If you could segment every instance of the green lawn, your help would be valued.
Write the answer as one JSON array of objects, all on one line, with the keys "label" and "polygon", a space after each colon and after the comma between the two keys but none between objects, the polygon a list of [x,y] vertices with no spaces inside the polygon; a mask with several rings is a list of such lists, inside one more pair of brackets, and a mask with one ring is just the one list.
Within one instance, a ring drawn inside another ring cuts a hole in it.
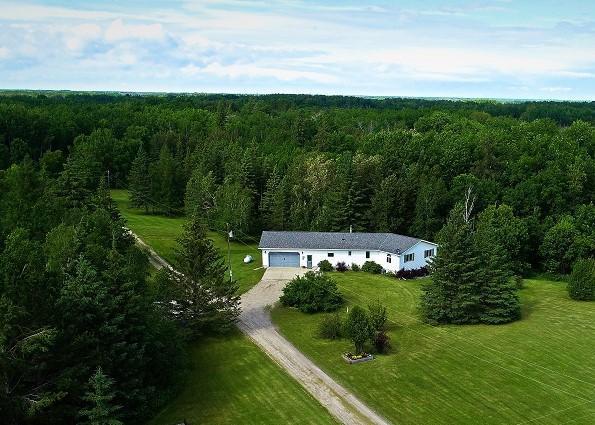
[{"label": "green lawn", "polygon": [[184,418],[191,424],[332,424],[336,423],[324,408],[320,405],[300,386],[238,331],[232,335],[221,338],[213,338],[196,345],[192,348],[191,357],[193,361],[192,369],[181,394],[151,421],[149,425],[171,425],[182,422]]},{"label": "green lawn", "polygon": [[360,398],[394,423],[403,424],[586,424],[595,423],[595,303],[575,302],[567,297],[564,284],[550,281],[526,280],[526,288],[521,291],[523,320],[503,326],[453,326],[431,327],[418,321],[417,310],[421,281],[400,281],[392,278],[362,273],[332,273],[348,302],[346,307],[356,304],[364,306],[378,298],[389,307],[390,333],[393,351],[365,364],[347,365],[339,357],[341,352],[352,348],[347,340],[329,341],[316,337],[316,329],[323,315],[306,315],[294,309],[279,307],[273,308],[273,319],[287,338],[332,376],[355,392]]},{"label": "green lawn", "polygon": [[[336,423],[324,408],[278,366],[264,354],[247,338],[238,331],[224,337],[208,339],[190,347],[191,366],[182,390],[149,424],[154,425],[173,425],[186,419],[189,424],[291,424],[328,424]],[[171,218],[147,213],[129,206],[127,190],[112,190],[112,196],[130,228],[167,260],[172,261],[177,238],[181,233],[186,219],[182,217]],[[240,287],[240,292],[245,292],[260,280],[264,271],[261,267],[261,258],[255,244],[231,242],[232,269]],[[227,243],[224,235],[210,231],[209,236],[223,253],[227,255]],[[245,265],[242,260],[246,254],[253,255],[255,262]]]},{"label": "green lawn", "polygon": [[[129,204],[128,192],[124,190],[112,190],[111,195],[128,224],[129,228],[138,235],[159,254],[169,262],[173,262],[174,252],[177,245],[176,239],[181,235],[186,219],[185,217],[170,217],[154,214],[147,214],[141,209],[131,208]],[[261,268],[262,259],[256,243],[232,241],[230,245],[232,270],[234,278],[238,282],[240,294],[245,292],[260,280],[265,270]],[[225,258],[227,265],[227,246],[226,235],[216,232],[209,232],[209,236]],[[248,254],[255,258],[252,263],[244,264],[243,259]]]}]

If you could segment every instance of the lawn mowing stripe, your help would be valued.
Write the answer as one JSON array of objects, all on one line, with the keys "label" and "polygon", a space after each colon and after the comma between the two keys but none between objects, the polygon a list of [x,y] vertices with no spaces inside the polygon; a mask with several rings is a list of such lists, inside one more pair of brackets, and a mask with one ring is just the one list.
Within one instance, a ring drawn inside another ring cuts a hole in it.
[{"label": "lawn mowing stripe", "polygon": [[[529,423],[557,414],[573,409],[577,407],[586,405],[587,404],[594,403],[595,401],[595,400],[591,400],[583,403],[579,403],[572,406],[557,410],[548,414],[537,417],[533,419],[520,422],[515,425],[521,425]],[[586,416],[592,413],[588,413]]]},{"label": "lawn mowing stripe", "polygon": [[[448,346],[462,353],[477,359],[484,362],[500,368],[509,372],[551,388],[571,396],[588,402],[589,400],[585,398],[571,393],[555,386],[541,381],[537,379],[527,376],[521,373],[508,368],[493,362],[485,359],[456,347]],[[425,335],[415,329],[411,329],[412,331],[417,333],[424,337],[438,341],[439,344],[441,342],[435,338]],[[389,318],[387,320],[397,325],[399,324],[393,320]],[[387,309],[393,313],[395,312],[387,307]],[[443,330],[443,328],[434,328],[437,329]],[[363,308],[360,304],[356,304]],[[348,293],[352,291],[347,290]],[[409,316],[405,314],[405,316],[411,317]]]}]

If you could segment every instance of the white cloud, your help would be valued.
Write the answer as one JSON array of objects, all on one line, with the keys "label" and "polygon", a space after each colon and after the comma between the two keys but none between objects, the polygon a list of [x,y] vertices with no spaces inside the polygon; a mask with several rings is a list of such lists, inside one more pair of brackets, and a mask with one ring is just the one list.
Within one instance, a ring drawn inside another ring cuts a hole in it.
[{"label": "white cloud", "polygon": [[217,62],[208,64],[204,67],[199,67],[193,64],[185,66],[181,70],[185,75],[194,76],[207,74],[219,77],[235,79],[243,77],[254,78],[273,78],[280,81],[308,80],[325,84],[337,82],[337,78],[332,75],[317,72],[289,69],[285,69],[272,66],[249,64],[237,64],[223,65]]},{"label": "white cloud", "polygon": [[125,24],[120,18],[112,22],[105,31],[105,39],[109,42],[116,42],[122,40],[133,38],[144,40],[160,40],[165,37],[165,33],[161,24],[160,23],[150,24]]},{"label": "white cloud", "polygon": [[96,24],[85,23],[85,24],[76,25],[66,31],[65,38],[66,46],[71,50],[80,50],[89,42],[97,39],[101,37],[102,33],[101,27]]}]

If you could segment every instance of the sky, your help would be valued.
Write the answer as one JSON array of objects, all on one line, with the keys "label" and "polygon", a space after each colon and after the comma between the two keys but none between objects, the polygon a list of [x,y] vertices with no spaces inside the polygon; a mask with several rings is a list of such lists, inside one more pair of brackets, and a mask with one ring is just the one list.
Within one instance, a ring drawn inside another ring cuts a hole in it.
[{"label": "sky", "polygon": [[172,92],[257,93],[303,93],[386,96],[545,99],[595,100],[595,0],[464,0],[322,1],[293,0],[101,1],[0,1],[0,89],[49,89]]}]

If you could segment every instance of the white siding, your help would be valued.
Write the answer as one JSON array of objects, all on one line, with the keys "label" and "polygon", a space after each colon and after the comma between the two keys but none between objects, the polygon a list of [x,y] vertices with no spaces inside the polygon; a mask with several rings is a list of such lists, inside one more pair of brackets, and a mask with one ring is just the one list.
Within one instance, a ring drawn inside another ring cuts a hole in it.
[{"label": "white siding", "polygon": [[[353,262],[361,267],[366,261],[373,261],[379,264],[388,271],[395,271],[399,270],[400,262],[399,256],[395,254],[391,254],[391,263],[387,262],[387,253],[380,251],[370,251],[370,258],[366,259],[366,251],[360,250],[352,250],[350,255],[348,250],[308,250],[286,249],[262,249],[262,263],[265,268],[269,266],[268,259],[269,252],[300,252],[300,267],[307,267],[307,256],[312,254],[312,267],[316,268],[319,262],[326,259],[334,266],[340,262],[344,262],[350,268]],[[334,253],[333,257],[328,256],[329,253]]]},{"label": "white siding", "polygon": [[[438,253],[437,252],[437,245],[425,241],[421,241],[401,254],[401,263],[404,269],[414,269],[422,267],[426,265],[429,258],[424,258],[424,251],[430,249],[434,249],[434,254]],[[412,261],[405,262],[405,255],[409,254],[414,253],[414,260]]]}]

